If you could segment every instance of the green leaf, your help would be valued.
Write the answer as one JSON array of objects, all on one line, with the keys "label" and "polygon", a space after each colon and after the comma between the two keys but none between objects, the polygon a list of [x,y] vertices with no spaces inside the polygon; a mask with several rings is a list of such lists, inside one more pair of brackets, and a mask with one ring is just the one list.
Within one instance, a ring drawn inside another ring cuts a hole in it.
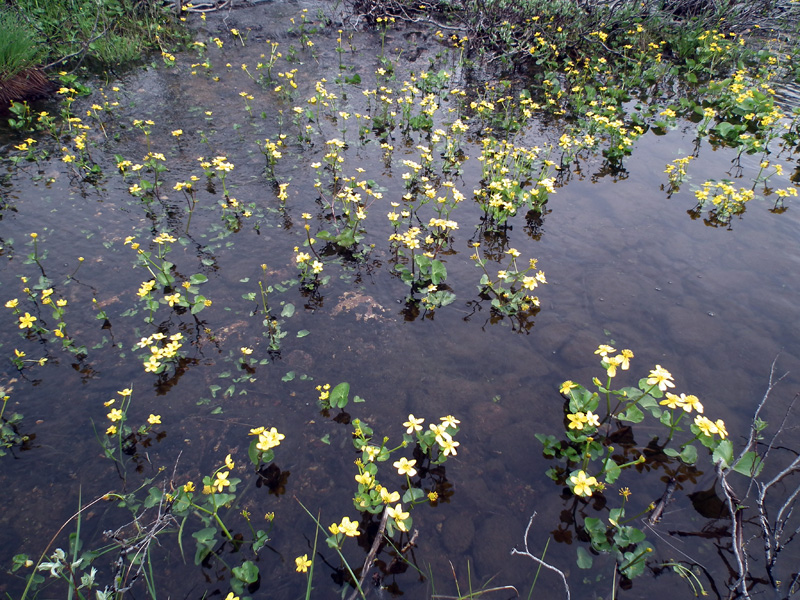
[{"label": "green leaf", "polygon": [[289,371],[280,379],[284,382],[288,382],[294,380],[296,375],[295,371]]},{"label": "green leaf", "polygon": [[320,441],[325,444],[330,445],[330,434],[325,434],[321,439],[320,437]]},{"label": "green leaf", "polygon": [[289,318],[294,315],[295,311],[295,307],[292,303],[288,303],[284,305],[281,314],[282,318],[283,317]]},{"label": "green leaf", "polygon": [[259,467],[260,461],[260,450],[256,447],[258,443],[258,438],[252,440],[249,446],[248,451],[248,456],[252,464]]},{"label": "green leaf", "polygon": [[593,559],[592,557],[583,546],[577,546],[577,564],[580,569],[589,569],[592,567]]},{"label": "green leaf", "polygon": [[722,468],[729,468],[729,467],[733,461],[733,446],[731,441],[726,439],[721,441],[715,450],[713,451],[712,458],[714,464],[721,463]]},{"label": "green leaf", "polygon": [[304,329],[297,332],[297,338],[302,338],[308,336],[310,333],[310,331]]},{"label": "green leaf", "polygon": [[607,484],[613,484],[617,480],[621,473],[621,469],[616,463],[610,460],[605,472],[605,480]]},{"label": "green leaf", "polygon": [[337,408],[343,408],[347,405],[349,398],[350,384],[346,382],[343,382],[334,387],[330,394],[329,401],[331,406]]},{"label": "green leaf", "polygon": [[748,477],[755,477],[759,475],[763,467],[763,462],[760,456],[758,456],[755,452],[751,451],[745,454],[740,461],[739,461],[733,466],[733,470]]},{"label": "green leaf", "polygon": [[693,465],[697,462],[698,456],[696,447],[692,445],[687,445],[682,451],[680,455],[681,460],[688,465]]},{"label": "green leaf", "polygon": [[259,573],[258,567],[251,561],[246,561],[239,567],[234,567],[232,570],[233,575],[238,579],[244,583],[251,584],[257,581]]},{"label": "green leaf", "polygon": [[630,405],[626,411],[618,415],[617,418],[622,421],[627,421],[635,423],[641,422],[644,418],[644,413],[635,405]]},{"label": "green leaf", "polygon": [[413,487],[406,491],[402,498],[402,502],[406,504],[410,504],[422,498],[426,493],[421,489]]},{"label": "green leaf", "polygon": [[204,283],[208,281],[208,277],[202,274],[195,274],[191,276],[189,280],[191,284],[200,284]]},{"label": "green leaf", "polygon": [[438,260],[433,260],[431,267],[431,280],[434,285],[438,285],[442,281],[446,279],[447,275],[446,267],[442,262]]}]

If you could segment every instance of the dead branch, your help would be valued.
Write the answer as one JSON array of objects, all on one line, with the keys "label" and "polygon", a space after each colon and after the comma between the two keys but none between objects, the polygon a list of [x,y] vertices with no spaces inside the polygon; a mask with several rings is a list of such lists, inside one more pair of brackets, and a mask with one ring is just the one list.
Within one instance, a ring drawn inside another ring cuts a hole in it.
[{"label": "dead branch", "polygon": [[567,600],[571,599],[570,590],[565,575],[562,571],[539,558],[531,553],[528,546],[528,537],[530,528],[537,513],[535,511],[531,516],[525,531],[524,538],[524,551],[520,551],[515,548],[511,549],[511,555],[521,555],[526,556],[538,564],[556,573],[561,577],[565,590]]},{"label": "dead branch", "polygon": [[361,577],[357,586],[352,592],[347,600],[356,600],[360,590],[363,590],[363,586],[372,568],[376,556],[382,541],[386,525],[389,515],[388,506],[384,509],[378,532],[377,532],[372,546],[363,564]]},{"label": "dead branch", "polygon": [[[790,492],[779,508],[774,519],[770,518],[767,505],[767,496],[772,489],[791,475],[800,471],[800,454],[796,457],[769,480],[765,482],[759,481],[755,472],[751,475],[747,491],[741,500],[727,479],[733,471],[732,467],[741,461],[747,453],[757,451],[763,425],[760,416],[774,387],[789,374],[786,373],[776,379],[775,374],[776,356],[771,365],[767,389],[753,415],[748,440],[730,467],[723,468],[722,463],[718,463],[715,468],[731,519],[732,548],[737,564],[738,578],[731,589],[738,589],[743,598],[750,598],[747,586],[748,577],[751,577],[744,537],[744,502],[749,496],[754,486],[757,491],[756,498],[757,518],[764,544],[765,568],[770,582],[774,590],[778,593],[782,584],[775,571],[779,554],[800,530],[800,527],[785,540],[784,536],[786,526],[793,513],[795,503],[800,496],[800,485]],[[762,464],[770,453],[776,448],[776,441],[784,430],[790,413],[797,399],[796,395],[784,415],[780,425],[764,451],[758,457]],[[788,588],[790,591],[798,578],[794,579]]]}]

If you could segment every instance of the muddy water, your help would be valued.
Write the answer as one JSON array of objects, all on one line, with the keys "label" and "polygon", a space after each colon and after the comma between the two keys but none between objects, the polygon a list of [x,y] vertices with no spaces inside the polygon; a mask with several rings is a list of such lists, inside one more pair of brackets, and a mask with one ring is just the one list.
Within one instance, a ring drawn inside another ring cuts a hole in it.
[{"label": "muddy water", "polygon": [[[640,139],[623,172],[606,176],[601,156],[574,164],[534,232],[519,215],[503,239],[481,235],[479,208],[466,202],[452,215],[460,223],[446,267],[456,303],[426,315],[407,307],[407,286],[394,275],[386,214],[404,192],[402,159],[418,160],[420,137],[393,133],[394,156],[387,165],[374,137],[358,144],[356,124],[348,124],[345,173],[375,179],[384,193],[365,222],[372,251],[361,261],[329,255],[324,270],[331,280],[311,295],[297,288],[293,249],[305,241],[302,213],[311,213],[312,234],[327,224],[316,198],[312,163],[322,160],[325,140],[342,134],[330,122],[311,144],[298,142],[291,109],[312,95],[315,81],[326,76],[330,91],[346,90],[348,112],[366,111],[358,86],[338,87],[334,30],[313,35],[317,56],[300,49],[293,63],[279,62],[274,72],[297,68],[297,101],[288,103],[249,77],[274,39],[285,55],[300,38],[286,33],[303,5],[265,5],[210,16],[197,38],[222,37],[224,48],[209,52],[212,72],[191,65],[204,59],[180,54],[175,67],[153,66],[102,86],[121,106],[103,130],[92,126],[90,152],[104,173],[95,187],[79,180],[61,160],[58,145],[48,142],[52,158],[4,168],[1,277],[4,299],[22,297],[20,275],[36,282],[43,270],[67,305],[68,330],[88,348],[88,356],[77,359],[50,342],[20,338],[16,318],[6,309],[1,352],[9,358],[18,347],[34,358],[49,356],[48,365],[18,372],[9,361],[2,376],[12,398],[8,407],[25,415],[23,430],[36,435],[29,448],[2,459],[4,501],[3,564],[20,551],[36,555],[77,506],[110,490],[132,491],[165,464],[179,485],[213,470],[231,452],[242,480],[241,505],[225,517],[246,535],[238,510],[247,508],[260,529],[266,512],[275,512],[271,546],[258,558],[262,581],[253,598],[302,597],[306,581],[294,572],[294,556],[311,553],[315,529],[296,498],[329,523],[355,513],[350,427],[318,412],[314,385],[347,381],[366,403],[349,405],[348,412],[397,442],[408,413],[434,420],[451,413],[461,420],[459,456],[447,462],[439,505],[418,507],[412,516],[420,533],[413,559],[427,579],[402,566],[383,581],[410,597],[454,591],[451,561],[464,591],[469,567],[473,585],[515,585],[523,594],[535,575],[534,563],[510,555],[535,510],[529,543],[539,553],[552,536],[546,557],[568,574],[580,597],[608,594],[612,562],[596,559],[597,568],[583,573],[574,564],[577,534],[563,523],[574,506],[548,478],[535,432],[557,433],[564,424],[558,385],[567,378],[587,384],[602,372],[593,353],[600,342],[635,351],[628,386],[658,363],[673,372],[680,391],[696,394],[715,418],[724,418],[734,443],[740,443],[776,357],[779,371],[793,371],[776,390],[766,421],[779,419],[799,384],[797,211],[770,212],[771,200],[754,200],[729,228],[708,226],[688,213],[695,206],[690,186],[731,173],[735,153],[702,145],[681,193],[666,197],[664,165],[694,148],[691,125]],[[134,343],[154,331],[135,309],[137,288],[149,276],[123,241],[129,235],[145,241],[162,230],[180,237],[169,256],[180,275],[206,274],[203,292],[214,304],[196,316],[160,311],[157,324],[187,337],[186,359],[176,373],[160,377],[144,372]],[[540,289],[541,309],[526,332],[491,315],[489,303],[478,296],[479,271],[469,258],[474,239],[538,259],[549,283]],[[105,400],[132,385],[137,420],[160,413],[163,424],[123,483],[96,441],[107,426]],[[167,540],[155,555],[159,593],[192,597],[229,593],[229,572],[220,561],[203,569],[183,565],[177,544]],[[254,212],[233,230],[222,219],[220,181],[202,190],[187,234],[187,201],[171,186],[201,172],[198,157],[226,156],[236,166],[227,181],[231,195]],[[151,148],[166,155],[169,171],[159,200],[148,206],[133,197],[115,168],[115,153],[137,162],[147,152],[146,139],[131,120],[152,118]],[[411,72],[452,67],[446,51],[425,32],[390,31],[385,47],[397,58],[397,89]],[[708,468],[683,484],[664,521],[663,530],[696,532],[715,523],[694,509],[689,494],[710,488],[714,477]],[[249,428],[273,425],[287,437],[276,451],[277,476],[266,482],[245,467]],[[258,291],[258,281],[287,286],[269,297],[277,315],[291,303],[280,353],[269,353],[255,302],[242,297]],[[342,59],[348,75],[357,74],[372,88],[381,39],[357,32]],[[687,549],[682,537],[654,540],[659,561],[676,557],[676,545],[724,582],[727,575],[710,538]],[[103,532],[130,521],[130,512],[101,502],[81,522],[85,548],[103,544]],[[255,142],[287,133],[285,156],[275,168],[279,180],[291,182],[284,210],[265,174],[265,160]],[[318,598],[335,597],[337,556],[321,550],[314,573]],[[656,474],[645,485],[630,475],[619,480],[634,492],[631,503],[641,509],[661,494],[664,485]],[[456,186],[468,195],[480,185],[479,147],[474,142]],[[530,145],[559,139],[559,124],[543,124],[520,138]],[[241,346],[250,346],[259,361],[241,381],[236,366]],[[362,539],[344,552],[353,565],[360,564],[368,548]],[[560,595],[558,580],[542,575],[536,594]],[[29,262],[30,232],[38,232],[42,268]],[[635,429],[636,442],[644,446],[658,431],[643,424]],[[635,593],[657,590],[658,581],[646,577],[635,582]],[[760,159],[743,157],[742,173],[753,178]],[[232,565],[243,559],[228,548],[220,557]],[[19,582],[7,581],[0,590],[19,595]],[[113,553],[95,563],[107,576]],[[242,45],[227,30],[251,31]],[[4,131],[0,146],[21,137]],[[248,114],[240,91],[253,95]],[[83,111],[98,95],[76,103]],[[189,561],[194,543],[186,536]]]}]

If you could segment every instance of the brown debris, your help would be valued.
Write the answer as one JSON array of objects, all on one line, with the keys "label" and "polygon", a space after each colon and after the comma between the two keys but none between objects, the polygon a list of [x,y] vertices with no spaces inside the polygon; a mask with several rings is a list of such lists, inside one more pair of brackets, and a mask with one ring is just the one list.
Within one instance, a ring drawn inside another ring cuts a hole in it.
[{"label": "brown debris", "polygon": [[8,105],[11,101],[19,101],[48,95],[55,91],[56,87],[54,83],[50,81],[42,70],[38,68],[29,68],[5,80],[0,80],[0,104],[4,107]]}]

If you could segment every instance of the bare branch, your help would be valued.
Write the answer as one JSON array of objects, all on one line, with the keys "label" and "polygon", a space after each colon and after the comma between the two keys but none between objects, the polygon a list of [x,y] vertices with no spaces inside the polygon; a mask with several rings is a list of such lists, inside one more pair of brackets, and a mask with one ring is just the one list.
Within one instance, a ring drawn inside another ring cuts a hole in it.
[{"label": "bare branch", "polygon": [[525,531],[524,538],[524,551],[520,551],[515,548],[511,549],[511,555],[520,555],[528,557],[538,564],[558,574],[561,578],[565,588],[566,596],[567,600],[571,599],[570,590],[565,575],[562,571],[539,558],[531,553],[528,546],[528,537],[530,528],[537,513],[535,511],[531,517]]}]

